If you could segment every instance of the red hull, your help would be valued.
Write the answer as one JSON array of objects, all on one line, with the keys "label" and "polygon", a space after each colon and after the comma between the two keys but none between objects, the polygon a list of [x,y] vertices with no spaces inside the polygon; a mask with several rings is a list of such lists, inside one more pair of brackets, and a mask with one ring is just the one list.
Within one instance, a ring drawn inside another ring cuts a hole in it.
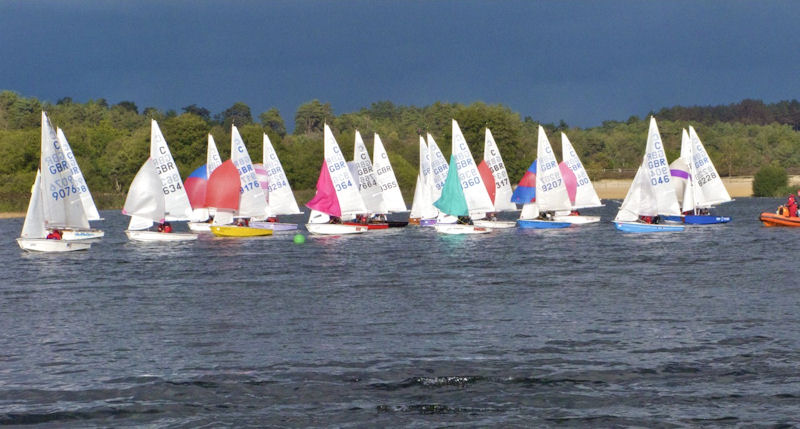
[{"label": "red hull", "polygon": [[366,226],[368,230],[375,230],[386,229],[390,228],[388,223],[369,223],[365,224],[354,222],[342,222],[346,225]]}]

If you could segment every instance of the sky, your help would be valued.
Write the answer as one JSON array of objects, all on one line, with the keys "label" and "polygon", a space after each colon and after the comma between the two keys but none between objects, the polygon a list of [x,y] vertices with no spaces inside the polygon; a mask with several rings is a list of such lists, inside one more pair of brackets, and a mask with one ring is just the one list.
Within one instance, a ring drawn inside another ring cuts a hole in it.
[{"label": "sky", "polygon": [[654,1],[644,0],[622,1],[397,1],[363,0],[334,1],[172,0],[166,1],[0,0],[0,88],[53,102],[65,96],[80,102],[104,97],[111,105],[125,100],[166,111],[195,104],[217,114],[240,100],[250,106],[254,117],[273,106],[279,109],[290,130],[297,107],[313,99],[331,103],[335,114],[351,112],[385,99],[401,105],[425,106],[437,101],[501,103],[534,120],[588,127],[676,105],[717,105],[753,98],[773,102],[800,97],[800,1]]}]

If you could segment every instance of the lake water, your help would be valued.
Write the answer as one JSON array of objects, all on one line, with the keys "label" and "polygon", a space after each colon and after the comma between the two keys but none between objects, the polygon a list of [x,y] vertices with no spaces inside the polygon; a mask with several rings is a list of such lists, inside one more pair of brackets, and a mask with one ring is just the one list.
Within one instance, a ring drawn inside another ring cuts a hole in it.
[{"label": "lake water", "polygon": [[193,243],[140,244],[128,242],[123,232],[128,220],[117,212],[104,212],[106,236],[89,251],[57,255],[23,253],[15,242],[23,219],[0,219],[0,424],[34,423],[62,427],[155,425],[184,427],[253,426],[525,426],[627,426],[660,427],[799,424],[800,411],[800,264],[797,257],[800,229],[765,228],[756,220],[759,212],[775,210],[778,199],[740,199],[718,210],[735,218],[729,225],[689,228],[683,233],[632,235],[617,232],[609,222],[619,207],[616,201],[599,210],[604,223],[565,230],[536,231],[508,230],[481,236],[441,236],[432,229],[413,227],[350,237],[310,238],[303,244],[293,244],[292,234],[247,240],[204,237]]}]

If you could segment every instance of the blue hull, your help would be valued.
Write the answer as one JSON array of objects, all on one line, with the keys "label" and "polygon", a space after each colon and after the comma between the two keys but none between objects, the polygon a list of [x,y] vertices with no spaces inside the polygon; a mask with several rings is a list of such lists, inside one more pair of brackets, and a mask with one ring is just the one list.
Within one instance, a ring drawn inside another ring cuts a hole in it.
[{"label": "blue hull", "polygon": [[566,228],[571,226],[571,223],[567,222],[546,221],[540,220],[518,220],[517,223],[520,228],[529,229],[551,229]]},{"label": "blue hull", "polygon": [[636,222],[614,222],[616,229],[624,232],[641,233],[664,232],[676,232],[683,231],[685,227],[681,225],[649,224]]},{"label": "blue hull", "polygon": [[684,221],[684,217],[682,216],[661,216],[662,220],[667,222],[676,223],[683,223]]},{"label": "blue hull", "polygon": [[701,225],[716,224],[727,223],[731,221],[731,217],[722,216],[704,215],[685,215],[684,220],[685,224]]}]

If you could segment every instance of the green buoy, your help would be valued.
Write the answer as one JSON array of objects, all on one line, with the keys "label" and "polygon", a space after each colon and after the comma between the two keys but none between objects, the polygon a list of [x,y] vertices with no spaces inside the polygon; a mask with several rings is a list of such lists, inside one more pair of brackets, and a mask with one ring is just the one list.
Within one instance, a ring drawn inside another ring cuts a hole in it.
[{"label": "green buoy", "polygon": [[301,244],[305,243],[305,239],[306,240],[304,235],[299,233],[295,235],[294,234],[293,240],[295,244]]}]

